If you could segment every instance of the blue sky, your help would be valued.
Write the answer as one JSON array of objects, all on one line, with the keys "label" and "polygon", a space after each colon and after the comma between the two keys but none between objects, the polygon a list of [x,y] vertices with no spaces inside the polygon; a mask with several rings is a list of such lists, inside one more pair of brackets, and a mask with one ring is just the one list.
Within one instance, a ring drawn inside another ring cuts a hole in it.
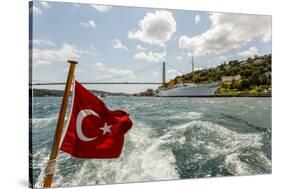
[{"label": "blue sky", "polygon": [[[195,69],[204,69],[219,65],[223,62],[235,59],[245,59],[251,56],[271,53],[271,16],[265,16],[238,14],[214,13],[195,11],[170,10],[158,9],[109,6],[35,1],[33,5],[33,61],[33,81],[38,82],[42,81],[61,82],[66,80],[68,65],[66,61],[70,59],[76,59],[79,63],[76,68],[75,78],[79,81],[138,81],[161,82],[161,63],[165,60],[171,67],[167,66],[166,82],[182,72],[191,72],[191,56],[194,55]],[[157,86],[137,85],[90,85],[86,88],[116,92],[122,91],[131,93],[143,91],[148,88],[157,88]],[[50,86],[45,88],[63,88],[58,86]],[[150,67],[152,68],[142,72],[138,71]]]}]

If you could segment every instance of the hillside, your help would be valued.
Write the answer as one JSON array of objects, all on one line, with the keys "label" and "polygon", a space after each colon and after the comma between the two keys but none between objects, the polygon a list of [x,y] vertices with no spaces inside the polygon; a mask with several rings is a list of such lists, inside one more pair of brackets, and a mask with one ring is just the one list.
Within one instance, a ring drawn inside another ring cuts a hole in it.
[{"label": "hillside", "polygon": [[[195,71],[195,83],[214,82],[219,81],[221,85],[219,89],[217,90],[217,94],[256,94],[271,93],[271,86],[272,54],[261,56],[257,56],[243,60],[234,60],[227,63],[225,62],[217,67],[201,70]],[[184,83],[192,83],[192,73],[188,73],[183,75],[182,76]],[[230,78],[226,76],[235,76],[239,78],[232,81],[223,81],[222,78]],[[175,80],[176,84],[176,77]]]}]

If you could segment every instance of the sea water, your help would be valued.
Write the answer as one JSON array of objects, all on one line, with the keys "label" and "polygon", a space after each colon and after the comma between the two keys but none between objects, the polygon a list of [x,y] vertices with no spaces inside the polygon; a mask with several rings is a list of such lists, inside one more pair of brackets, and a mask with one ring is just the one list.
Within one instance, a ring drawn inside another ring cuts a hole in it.
[{"label": "sea water", "polygon": [[[243,97],[223,98],[168,98],[146,97],[107,97],[102,99],[110,109],[121,109],[128,112],[133,122],[133,128],[125,135],[125,142],[121,156],[117,159],[110,160],[84,159],[78,159],[59,151],[58,162],[53,181],[53,187],[119,183],[152,181],[178,179],[227,176],[270,174],[272,169],[271,164],[271,98],[247,98]],[[30,136],[32,147],[30,152],[32,173],[32,177],[35,187],[41,188],[43,184],[44,170],[49,157],[61,101],[61,97],[34,97],[32,105],[32,114]],[[68,108],[68,116],[70,108]]]}]

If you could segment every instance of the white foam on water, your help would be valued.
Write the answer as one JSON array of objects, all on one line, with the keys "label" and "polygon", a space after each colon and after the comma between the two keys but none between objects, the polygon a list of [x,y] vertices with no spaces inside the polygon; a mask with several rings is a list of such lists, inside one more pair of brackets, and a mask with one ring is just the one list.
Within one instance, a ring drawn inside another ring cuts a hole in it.
[{"label": "white foam on water", "polygon": [[174,156],[170,149],[165,149],[163,146],[163,142],[161,138],[153,136],[153,131],[149,128],[138,122],[128,133],[126,136],[126,142],[122,154],[118,159],[110,160],[86,160],[81,167],[76,171],[71,180],[67,183],[61,183],[61,185],[70,185],[74,186],[81,185],[102,184],[115,183],[134,182],[162,180],[177,179],[179,176],[176,167],[176,161]]},{"label": "white foam on water", "polygon": [[[45,175],[45,169],[47,165],[49,159],[50,151],[45,147],[44,147],[32,155],[33,159],[32,163],[33,169],[40,169],[40,172],[38,176],[34,185],[35,188],[43,188],[43,184]],[[66,160],[70,157],[65,154],[63,154],[59,153],[57,164],[55,172],[53,179],[52,186],[55,187],[59,186],[62,180],[63,180],[63,176],[58,173],[60,171],[60,167],[59,165],[61,161],[68,161]]]},{"label": "white foam on water", "polygon": [[[242,149],[248,148],[260,149],[262,146],[262,137],[260,133],[238,133],[215,123],[205,121],[193,120],[193,121],[167,129],[167,131],[162,137],[154,136],[153,126],[146,126],[141,122],[137,122],[126,135],[122,154],[118,159],[108,160],[81,160],[82,165],[67,178],[63,175],[58,174],[67,168],[60,166],[57,167],[53,183],[53,187],[102,184],[132,182],[152,181],[163,180],[176,179],[180,178],[179,174],[176,169],[176,160],[174,155],[168,146],[191,146],[199,152],[203,151],[206,153],[198,153],[194,154],[192,159],[187,159],[186,164],[193,163],[201,163],[216,157],[221,156],[225,157],[224,161],[221,166],[223,166],[233,174],[238,175],[255,174],[256,170],[249,164],[240,160],[239,156]],[[34,157],[39,157],[40,161],[35,164],[42,169],[35,186],[40,188],[43,184],[43,175],[46,164],[48,160],[47,149],[43,149],[34,154]],[[268,167],[271,171],[271,160],[266,157],[261,151],[256,157],[263,166]],[[66,161],[71,157],[64,153],[60,155],[60,161]],[[198,114],[188,112],[193,116]]]},{"label": "white foam on water", "polygon": [[184,145],[186,141],[186,137],[184,136],[183,136],[179,138],[178,141],[179,143],[183,145],[183,143]]},{"label": "white foam on water", "polygon": [[251,167],[246,163],[240,161],[239,154],[240,153],[233,153],[228,155],[227,155],[225,159],[225,164],[228,168],[229,172],[230,172],[235,175],[241,175],[254,174]]},{"label": "white foam on water", "polygon": [[68,155],[64,153],[63,154],[60,150],[60,153],[58,155],[57,163],[54,176],[53,177],[52,187],[60,187],[62,182],[64,182],[65,178],[64,175],[59,174],[60,171],[63,170],[64,170],[64,168],[61,164],[61,162],[65,162],[70,160],[68,159],[72,158]]},{"label": "white foam on water", "polygon": [[58,116],[53,116],[55,117],[41,118],[32,118],[32,127],[35,128],[39,128],[46,127],[50,126],[51,123],[56,121],[57,117]]},{"label": "white foam on water", "polygon": [[171,114],[172,116],[168,118],[171,119],[181,119],[186,118],[190,120],[198,120],[202,118],[203,114],[204,113],[196,112],[190,111],[192,112],[182,112],[178,114],[174,115],[173,115],[172,111]]},{"label": "white foam on water", "polygon": [[206,100],[203,102],[211,104],[215,103],[215,101],[213,100]]},{"label": "white foam on water", "polygon": [[33,158],[32,165],[33,169],[40,169],[40,173],[35,184],[35,188],[42,188],[43,186],[44,175],[44,171],[48,161],[49,155],[48,157],[48,152],[47,148],[43,148],[39,150],[34,154],[33,153]]},{"label": "white foam on water", "polygon": [[186,117],[189,119],[193,120],[196,119],[200,119],[201,118],[203,114],[198,112],[188,112],[187,114],[186,112]]},{"label": "white foam on water", "polygon": [[[241,161],[239,157],[241,155],[238,153],[232,153],[234,154],[227,155],[225,159],[225,164],[230,172],[235,175],[245,175],[258,174],[262,174],[263,172],[264,171],[259,168],[256,169],[250,165],[246,163]],[[259,165],[262,165],[263,169],[266,169],[267,172],[271,172],[271,165],[272,167],[271,160],[270,160],[262,153],[258,153],[256,157],[253,158],[257,158],[259,162]]]},{"label": "white foam on water", "polygon": [[[258,133],[239,133],[228,129],[220,125],[211,122],[205,121],[191,121],[189,123],[177,126],[168,133],[168,135],[173,136],[177,136],[176,138],[179,139],[178,137],[179,134],[180,136],[186,131],[193,131],[190,139],[189,137],[189,142],[194,142],[199,145],[203,143],[207,143],[206,148],[217,153],[222,151],[222,148],[228,152],[231,150],[236,150],[237,148],[251,146],[249,147],[254,147],[258,148],[262,146],[262,135]],[[214,136],[217,138],[209,137],[209,136]],[[216,146],[218,145],[224,145],[222,146]]]},{"label": "white foam on water", "polygon": [[261,149],[262,145],[262,134],[258,133],[239,133],[228,129],[220,125],[211,122],[205,121],[191,121],[191,122],[175,127],[163,136],[161,138],[167,142],[173,145],[179,144],[182,145],[184,141],[182,137],[185,133],[187,133],[185,145],[189,145],[194,149],[198,149],[198,154],[194,154],[193,158],[191,160],[187,160],[187,164],[192,162],[195,163],[201,163],[210,159],[215,158],[219,156],[225,156],[225,161],[223,164],[229,171],[235,175],[240,175],[255,174],[262,173],[254,166],[242,161],[239,157],[239,155],[246,155],[241,151],[244,149],[252,149],[256,150],[256,156],[251,158],[257,158],[261,165],[258,165],[269,171],[271,170],[271,160],[267,158]]},{"label": "white foam on water", "polygon": [[252,109],[256,108],[254,106],[244,103],[244,106],[247,108]]}]

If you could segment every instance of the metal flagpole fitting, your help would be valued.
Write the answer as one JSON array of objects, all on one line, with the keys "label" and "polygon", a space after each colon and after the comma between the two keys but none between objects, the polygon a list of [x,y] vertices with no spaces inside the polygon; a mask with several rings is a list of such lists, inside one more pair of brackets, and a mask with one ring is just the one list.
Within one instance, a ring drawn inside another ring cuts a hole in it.
[{"label": "metal flagpole fitting", "polygon": [[67,80],[65,87],[64,93],[61,106],[56,128],[52,149],[50,156],[49,161],[45,170],[44,188],[47,188],[51,187],[52,180],[55,170],[57,157],[61,138],[64,124],[64,120],[67,108],[68,102],[71,86],[72,81],[74,76],[75,66],[78,62],[73,60],[69,60],[66,62],[70,63],[70,65]]},{"label": "metal flagpole fitting", "polygon": [[67,62],[71,64],[78,64],[78,62],[74,60],[68,60]]}]

